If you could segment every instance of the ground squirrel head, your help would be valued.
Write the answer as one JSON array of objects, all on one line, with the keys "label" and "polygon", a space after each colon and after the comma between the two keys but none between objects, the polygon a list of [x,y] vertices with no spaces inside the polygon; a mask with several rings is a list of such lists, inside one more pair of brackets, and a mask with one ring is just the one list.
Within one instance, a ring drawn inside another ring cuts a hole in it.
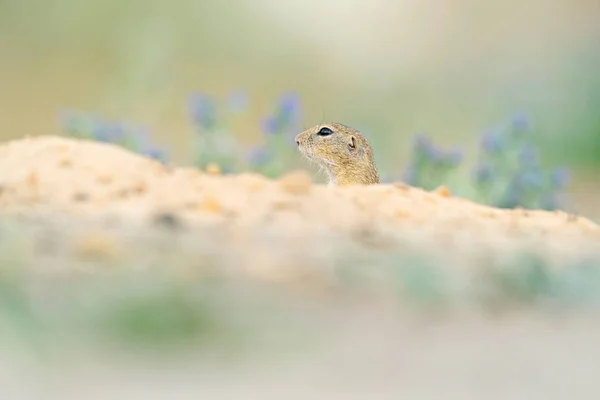
[{"label": "ground squirrel head", "polygon": [[330,184],[339,186],[354,185],[366,185],[379,183],[379,177],[374,161],[372,149],[368,141],[361,133],[354,129],[339,123],[327,123],[312,127],[297,135],[295,139],[299,149],[304,156],[320,165],[328,173]]}]

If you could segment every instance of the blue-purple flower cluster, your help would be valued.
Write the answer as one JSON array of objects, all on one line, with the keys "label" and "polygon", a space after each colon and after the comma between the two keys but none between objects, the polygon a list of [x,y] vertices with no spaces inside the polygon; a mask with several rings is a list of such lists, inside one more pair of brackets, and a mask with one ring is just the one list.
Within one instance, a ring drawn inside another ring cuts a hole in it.
[{"label": "blue-purple flower cluster", "polygon": [[262,122],[262,129],[265,134],[286,136],[295,135],[300,125],[302,116],[299,96],[295,93],[291,92],[285,92],[280,98],[276,104],[272,114],[264,118]]},{"label": "blue-purple flower cluster", "polygon": [[[235,137],[227,125],[231,116],[245,111],[249,108],[250,100],[246,92],[238,90],[229,94],[225,107],[220,106],[218,102],[206,94],[200,93],[195,93],[190,96],[188,106],[190,116],[197,133],[195,137],[196,144],[194,154],[195,164],[201,168],[210,163],[218,163],[223,170],[236,171],[239,160],[238,148]],[[245,150],[243,159],[245,163],[244,167],[254,170],[271,177],[277,176],[285,171],[288,159],[293,151],[293,137],[297,134],[301,120],[301,108],[299,96],[292,92],[286,92],[277,101],[272,112],[261,121],[261,129],[264,134],[264,144],[253,146]]]},{"label": "blue-purple flower cluster", "polygon": [[[265,144],[252,146],[245,150],[240,160],[237,138],[226,125],[231,116],[248,110],[250,102],[247,92],[239,90],[231,93],[222,108],[216,100],[203,93],[195,93],[190,96],[188,104],[189,115],[196,131],[194,152],[195,164],[203,169],[210,163],[217,163],[223,172],[236,172],[241,161],[244,168],[256,171],[273,178],[284,172],[293,157],[297,156],[293,138],[301,129],[302,111],[299,96],[292,92],[286,92],[277,100],[271,113],[261,120],[261,128]],[[537,208],[553,210],[563,207],[563,192],[570,179],[569,170],[563,166],[547,171],[541,166],[538,152],[531,142],[531,125],[526,115],[518,115],[505,127],[486,132],[481,136],[477,162],[471,173],[472,180],[470,184],[474,189],[476,201],[503,208]],[[63,125],[68,135],[118,144],[166,163],[166,151],[151,143],[149,130],[130,126],[121,122],[106,121],[83,113],[69,112],[64,114]],[[463,162],[463,152],[458,148],[441,148],[424,135],[420,134],[415,137],[409,164],[405,172],[404,179],[408,184],[430,190],[447,183],[449,177]]]},{"label": "blue-purple flower cluster", "polygon": [[219,119],[218,110],[218,106],[214,99],[203,93],[194,93],[189,97],[188,106],[188,112],[196,129],[200,131],[211,131],[215,129]]},{"label": "blue-purple flower cluster", "polygon": [[433,189],[441,185],[445,182],[448,175],[460,165],[463,157],[462,151],[457,148],[453,148],[445,149],[435,145],[432,141],[423,134],[420,134],[415,137],[409,164],[405,172],[404,181],[413,186],[417,186],[429,190]]},{"label": "blue-purple flower cluster", "polygon": [[226,125],[228,117],[232,114],[242,112],[247,106],[247,94],[242,91],[237,91],[230,94],[228,101],[228,107],[224,109],[216,100],[204,93],[193,93],[188,99],[188,111],[196,133],[194,137],[193,154],[194,164],[202,169],[213,163],[218,165],[223,173],[235,172],[238,159],[238,144],[235,136]]},{"label": "blue-purple flower cluster", "polygon": [[504,208],[518,208],[555,210],[563,207],[563,191],[569,182],[570,174],[568,168],[560,166],[548,171],[541,166],[538,150],[532,145],[531,130],[531,125],[525,116],[518,116],[506,127],[485,133],[481,138],[478,162],[473,171],[473,183],[479,199],[493,206]]},{"label": "blue-purple flower cluster", "polygon": [[133,126],[120,121],[113,121],[102,119],[96,116],[75,111],[65,111],[62,117],[63,128],[68,135],[77,138],[95,140],[108,143],[116,144],[141,154],[155,159],[164,163],[168,162],[168,155],[166,149],[152,142],[152,136],[150,131],[147,127],[139,126]]},{"label": "blue-purple flower cluster", "polygon": [[[494,206],[504,208],[519,208],[555,210],[563,207],[563,192],[570,178],[569,170],[565,167],[557,167],[548,172],[540,164],[538,151],[533,145],[531,139],[531,126],[529,120],[522,114],[512,120],[508,126],[484,133],[480,140],[478,161],[472,172],[472,184],[475,190],[476,200]],[[414,142],[410,164],[406,170],[404,179],[406,183],[430,190],[446,182],[448,175],[459,166],[462,160],[462,153],[457,149],[444,150],[436,146],[425,136],[417,135]]]},{"label": "blue-purple flower cluster", "polygon": [[288,166],[289,160],[295,156],[294,137],[300,130],[302,115],[301,103],[298,94],[291,92],[286,92],[276,102],[274,108],[270,114],[263,118],[261,126],[265,143],[261,146],[257,146],[249,149],[246,155],[246,160],[250,168],[263,174],[269,177],[274,177],[283,173]]}]

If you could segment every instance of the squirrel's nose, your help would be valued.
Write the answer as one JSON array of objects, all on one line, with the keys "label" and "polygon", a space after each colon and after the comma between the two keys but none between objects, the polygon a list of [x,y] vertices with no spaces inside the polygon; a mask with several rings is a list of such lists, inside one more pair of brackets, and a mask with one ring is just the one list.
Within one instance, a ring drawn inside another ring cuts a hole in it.
[{"label": "squirrel's nose", "polygon": [[296,142],[297,146],[301,145],[300,144],[300,143],[297,139]]}]

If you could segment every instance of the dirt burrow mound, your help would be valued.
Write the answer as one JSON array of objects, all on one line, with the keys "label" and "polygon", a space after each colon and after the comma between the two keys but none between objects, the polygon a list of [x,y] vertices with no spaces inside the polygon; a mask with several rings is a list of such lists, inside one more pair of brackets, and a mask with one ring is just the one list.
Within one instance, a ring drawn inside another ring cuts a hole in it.
[{"label": "dirt burrow mound", "polygon": [[486,259],[498,259],[516,250],[536,251],[557,265],[570,260],[600,253],[600,227],[587,219],[562,212],[503,210],[485,206],[455,197],[445,188],[431,193],[402,184],[340,188],[314,184],[307,172],[294,171],[274,181],[253,173],[223,176],[216,173],[205,173],[196,169],[169,167],[111,144],[47,136],[11,141],[0,146],[0,211],[6,215],[47,216],[58,215],[72,221],[95,217],[113,218],[144,231],[147,222],[162,218],[168,225],[174,217],[188,228],[210,232],[222,239],[219,244],[223,249],[234,245],[241,258],[258,261],[277,253],[281,257],[270,261],[275,265],[295,254],[325,254],[343,246],[357,246],[372,252],[415,250],[444,262],[464,266]]}]

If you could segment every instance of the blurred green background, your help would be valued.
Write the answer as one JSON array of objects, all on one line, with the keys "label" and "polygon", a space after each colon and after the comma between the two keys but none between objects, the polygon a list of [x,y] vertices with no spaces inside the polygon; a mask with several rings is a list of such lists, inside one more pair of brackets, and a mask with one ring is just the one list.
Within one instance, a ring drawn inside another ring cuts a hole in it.
[{"label": "blurred green background", "polygon": [[534,0],[486,3],[470,0],[444,2],[405,0],[234,1],[228,2],[180,0],[77,1],[73,0],[0,0],[0,83],[0,133],[2,141],[27,135],[61,134],[60,111],[69,108],[90,111],[107,118],[121,119],[150,128],[158,142],[170,148],[175,162],[187,159],[190,139],[195,134],[186,107],[189,94],[200,91],[224,100],[237,88],[248,92],[251,102],[249,112],[234,121],[234,131],[244,144],[260,142],[262,119],[283,91],[298,91],[302,102],[305,128],[324,121],[337,121],[362,129],[371,137],[381,169],[401,172],[408,160],[412,134],[423,132],[442,145],[464,147],[468,158],[482,133],[522,112],[531,119],[544,164],[565,164],[572,168],[573,180],[569,188],[572,210],[600,219],[595,199],[600,193],[600,181],[596,178],[600,163],[600,78],[597,67],[600,57],[600,4],[595,0]]}]

